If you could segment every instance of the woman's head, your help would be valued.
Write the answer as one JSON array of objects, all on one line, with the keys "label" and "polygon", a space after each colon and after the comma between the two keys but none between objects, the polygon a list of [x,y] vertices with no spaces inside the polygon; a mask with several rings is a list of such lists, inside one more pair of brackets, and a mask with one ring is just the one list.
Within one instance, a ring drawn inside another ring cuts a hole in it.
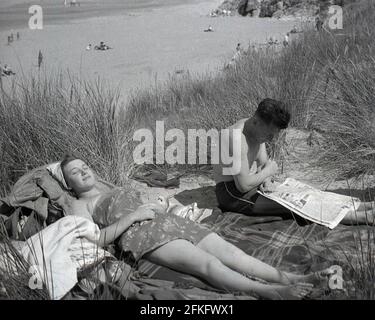
[{"label": "woman's head", "polygon": [[68,187],[72,189],[77,195],[91,190],[95,186],[96,182],[95,174],[85,162],[79,158],[71,155],[66,155],[61,162],[61,169],[66,183]]}]

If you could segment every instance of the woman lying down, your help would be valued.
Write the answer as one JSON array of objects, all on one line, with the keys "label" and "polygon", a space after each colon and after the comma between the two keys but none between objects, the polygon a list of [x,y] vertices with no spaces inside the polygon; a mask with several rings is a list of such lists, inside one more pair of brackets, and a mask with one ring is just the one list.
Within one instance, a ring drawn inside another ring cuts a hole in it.
[{"label": "woman lying down", "polygon": [[[156,264],[198,277],[206,281],[216,288],[231,292],[255,293],[262,297],[270,299],[298,299],[302,298],[310,293],[314,284],[329,276],[334,271],[330,268],[319,272],[306,275],[299,275],[281,271],[250,256],[235,246],[224,240],[220,236],[199,224],[162,210],[162,204],[145,204],[140,206],[134,211],[126,210],[126,204],[120,202],[125,195],[125,190],[118,188],[107,191],[101,191],[99,187],[94,173],[84,161],[71,156],[66,156],[61,163],[61,168],[66,185],[74,194],[76,198],[73,202],[71,211],[74,215],[83,217],[96,222],[95,216],[104,208],[120,210],[121,214],[116,222],[101,229],[99,246],[103,247],[113,242],[121,235],[121,243],[123,251],[130,251],[137,262],[141,257]],[[266,284],[249,279],[245,275],[256,277],[270,283]]]}]

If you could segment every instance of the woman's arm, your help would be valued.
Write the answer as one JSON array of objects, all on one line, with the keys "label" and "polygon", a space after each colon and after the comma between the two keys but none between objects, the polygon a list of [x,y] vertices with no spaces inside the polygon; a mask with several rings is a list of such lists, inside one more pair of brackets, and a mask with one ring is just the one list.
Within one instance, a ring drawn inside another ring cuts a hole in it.
[{"label": "woman's arm", "polygon": [[155,215],[155,212],[149,208],[145,206],[140,206],[137,210],[132,213],[121,218],[121,219],[105,228],[101,229],[99,241],[98,245],[102,247],[107,245],[111,243],[115,240],[134,223],[146,220],[154,219]]}]

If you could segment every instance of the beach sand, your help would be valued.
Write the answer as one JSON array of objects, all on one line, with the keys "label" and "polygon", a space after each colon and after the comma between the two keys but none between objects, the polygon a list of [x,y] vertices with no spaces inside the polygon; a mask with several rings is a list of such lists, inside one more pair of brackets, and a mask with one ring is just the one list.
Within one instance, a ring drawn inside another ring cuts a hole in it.
[{"label": "beach sand", "polygon": [[[9,64],[17,74],[14,78],[18,83],[24,75],[38,75],[37,60],[39,50],[41,50],[44,58],[40,73],[47,74],[69,70],[70,73],[86,80],[94,80],[99,77],[112,88],[118,87],[124,99],[137,90],[147,88],[156,84],[161,85],[177,71],[182,74],[188,71],[192,74],[216,73],[233,56],[237,43],[241,43],[244,49],[250,43],[263,43],[271,36],[282,39],[283,35],[292,28],[296,21],[284,21],[269,19],[258,19],[239,17],[220,17],[212,18],[207,15],[220,4],[221,0],[185,1],[183,5],[177,0],[174,5],[167,1],[160,5],[161,1],[144,1],[142,4],[131,9],[119,9],[114,12],[118,5],[116,1],[109,1],[102,9],[100,16],[93,10],[92,15],[82,12],[77,14],[61,17],[55,21],[48,18],[45,10],[45,22],[43,30],[32,30],[25,28],[12,28],[13,33],[20,31],[21,39],[9,45],[5,44],[10,30],[5,28],[0,33],[0,60],[2,64]],[[84,50],[90,42],[93,46],[103,41],[114,49],[106,51]],[[10,78],[3,78],[5,88],[11,82]],[[210,24],[215,32],[203,32]],[[26,7],[25,2],[11,8]],[[10,9],[0,7],[3,12]]]}]

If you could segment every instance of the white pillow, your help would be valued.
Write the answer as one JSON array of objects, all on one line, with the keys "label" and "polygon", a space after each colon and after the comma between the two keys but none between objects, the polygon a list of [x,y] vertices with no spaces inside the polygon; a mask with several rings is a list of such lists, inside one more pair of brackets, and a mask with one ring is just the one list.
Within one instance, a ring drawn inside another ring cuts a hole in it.
[{"label": "white pillow", "polygon": [[61,162],[57,162],[50,164],[46,167],[47,169],[51,174],[65,189],[70,190],[70,188],[68,187],[63,174],[61,167]]}]

